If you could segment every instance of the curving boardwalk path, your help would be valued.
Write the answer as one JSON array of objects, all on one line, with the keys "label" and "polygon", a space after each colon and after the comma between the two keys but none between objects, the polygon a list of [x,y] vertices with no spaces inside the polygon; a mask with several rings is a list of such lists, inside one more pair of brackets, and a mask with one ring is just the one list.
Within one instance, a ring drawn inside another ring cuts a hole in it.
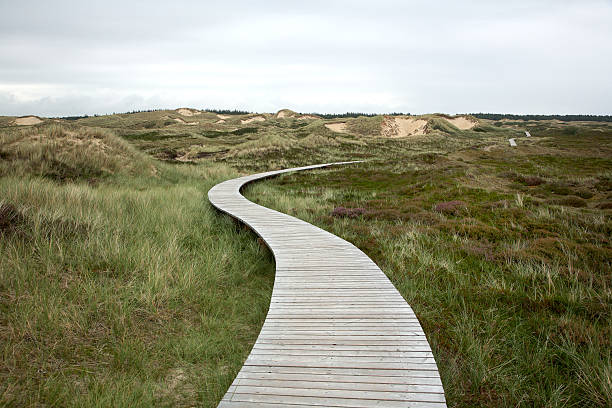
[{"label": "curving boardwalk path", "polygon": [[258,205],[244,198],[239,191],[245,183],[287,172],[354,162],[344,162],[303,167],[257,174],[226,181],[215,186],[208,193],[209,200],[215,207],[250,226],[266,243],[273,252],[276,263],[276,275],[269,311],[256,343],[242,368],[219,405],[223,408],[256,407],[445,407],[445,397],[435,361],[426,338],[414,313],[386,276],[371,259],[349,242],[301,220]]}]

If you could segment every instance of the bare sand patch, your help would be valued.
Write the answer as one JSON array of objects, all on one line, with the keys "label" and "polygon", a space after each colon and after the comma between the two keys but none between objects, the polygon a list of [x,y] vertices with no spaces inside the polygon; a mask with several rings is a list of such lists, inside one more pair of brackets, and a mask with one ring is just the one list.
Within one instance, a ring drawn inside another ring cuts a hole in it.
[{"label": "bare sand patch", "polygon": [[312,115],[303,115],[297,118],[299,120],[312,120],[319,119],[319,117]]},{"label": "bare sand patch", "polygon": [[348,133],[347,125],[346,122],[342,122],[338,123],[331,123],[325,124],[325,127],[329,129],[334,132],[341,133]]},{"label": "bare sand patch", "polygon": [[174,118],[174,121],[178,122],[178,123],[190,126],[194,126],[200,124],[197,122],[188,122],[184,120],[181,118]]},{"label": "bare sand patch", "polygon": [[497,148],[499,146],[495,145],[488,145],[483,148],[483,151],[487,152],[491,152],[492,150]]},{"label": "bare sand patch", "polygon": [[386,137],[404,137],[418,135],[424,135],[427,130],[427,121],[423,119],[412,118],[390,117],[388,116],[384,118],[381,128],[381,134]]},{"label": "bare sand patch", "polygon": [[279,111],[278,111],[276,115],[277,118],[279,118],[294,117],[296,113],[288,109],[283,109]]},{"label": "bare sand patch", "polygon": [[447,121],[456,127],[461,130],[465,130],[472,129],[477,123],[477,122],[473,120],[463,116],[459,116],[461,117],[457,117],[450,119],[446,119]]},{"label": "bare sand patch", "polygon": [[223,124],[227,122],[223,119],[221,119],[213,123],[218,124]]},{"label": "bare sand patch", "polygon": [[226,115],[219,114],[215,115],[220,119],[225,120],[225,119],[229,119],[230,117],[230,115]]},{"label": "bare sand patch", "polygon": [[39,118],[35,116],[26,116],[24,117],[16,118],[13,122],[17,125],[34,125],[42,123],[44,121]]},{"label": "bare sand patch", "polygon": [[246,124],[254,122],[262,122],[266,120],[265,117],[261,116],[255,116],[250,118],[241,120],[242,125],[243,124]]},{"label": "bare sand patch", "polygon": [[181,109],[177,109],[177,113],[183,116],[189,117],[192,116],[201,114],[201,112],[196,110],[192,110],[187,108],[179,108]]}]

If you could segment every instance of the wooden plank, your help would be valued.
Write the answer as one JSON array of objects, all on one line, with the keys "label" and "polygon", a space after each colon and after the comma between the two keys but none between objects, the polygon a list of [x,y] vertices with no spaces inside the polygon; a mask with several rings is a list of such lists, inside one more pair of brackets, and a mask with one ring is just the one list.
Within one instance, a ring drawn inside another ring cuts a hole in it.
[{"label": "wooden plank", "polygon": [[417,318],[410,307],[375,263],[351,243],[303,221],[247,201],[239,192],[241,187],[249,182],[291,171],[321,168],[329,165],[316,165],[251,175],[223,182],[212,188],[208,195],[212,205],[250,226],[264,241],[273,253],[276,261],[276,279],[267,317],[253,349],[219,407],[370,407],[445,407],[444,393],[433,355]]},{"label": "wooden plank", "polygon": [[401,401],[443,402],[444,398],[443,394],[437,393],[421,392],[381,391],[357,390],[353,389],[305,388],[288,388],[270,386],[266,387],[260,387],[248,385],[243,385],[240,383],[232,399],[235,399],[236,394],[250,394],[288,396],[305,396],[321,398],[332,398],[353,399],[374,400]]},{"label": "wooden plank", "polygon": [[282,357],[291,356],[302,356],[357,357],[391,357],[395,358],[416,357],[421,357],[433,358],[433,354],[429,350],[415,351],[397,351],[393,350],[385,351],[361,350],[313,350],[291,349],[254,349],[251,354],[256,356],[269,355]]},{"label": "wooden plank", "polygon": [[430,351],[429,347],[426,341],[421,341],[411,345],[401,344],[402,345],[394,344],[390,346],[354,345],[338,344],[340,345],[287,345],[256,343],[253,348],[254,351],[262,349],[269,350],[327,350],[358,351],[362,350],[377,351],[390,352],[423,351]]},{"label": "wooden plank", "polygon": [[422,385],[441,386],[440,378],[430,377],[422,377],[414,376],[410,377],[390,376],[380,376],[329,374],[318,374],[314,373],[306,374],[302,373],[254,372],[241,371],[236,378],[241,379],[275,380],[298,381],[327,382],[339,382],[359,384],[379,384]]},{"label": "wooden plank", "polygon": [[280,373],[285,374],[289,373],[294,374],[310,374],[339,375],[356,377],[401,377],[406,381],[411,381],[412,378],[423,377],[434,378],[440,380],[437,371],[431,370],[409,369],[405,368],[401,369],[358,368],[330,367],[304,367],[282,366],[274,366],[244,365],[240,372],[261,373]]},{"label": "wooden plank", "polygon": [[[283,395],[270,395],[237,393],[233,396],[231,401],[254,403],[260,403],[258,402],[283,404],[287,406],[295,404],[304,404],[308,406],[329,407],[364,408],[380,407],[389,408],[408,408],[412,407],[425,408],[436,408],[447,407],[444,402],[411,401],[407,400],[402,401],[392,400],[379,400],[359,398],[337,398],[294,395],[285,396]],[[309,390],[304,390],[305,394]]]}]

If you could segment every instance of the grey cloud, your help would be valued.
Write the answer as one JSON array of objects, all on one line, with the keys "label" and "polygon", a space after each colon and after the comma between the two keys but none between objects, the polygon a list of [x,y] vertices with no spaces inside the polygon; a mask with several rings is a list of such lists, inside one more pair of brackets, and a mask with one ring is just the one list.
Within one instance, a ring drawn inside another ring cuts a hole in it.
[{"label": "grey cloud", "polygon": [[193,1],[101,2],[43,1],[5,2],[0,5],[0,114],[66,115],[178,106],[242,108],[261,112],[287,107],[303,111],[375,111],[446,112],[489,111],[527,113],[610,113],[612,106],[608,96],[612,90],[608,72],[612,71],[612,3],[608,1],[524,1],[505,3],[485,1],[455,2],[396,1],[236,2],[227,3]]}]

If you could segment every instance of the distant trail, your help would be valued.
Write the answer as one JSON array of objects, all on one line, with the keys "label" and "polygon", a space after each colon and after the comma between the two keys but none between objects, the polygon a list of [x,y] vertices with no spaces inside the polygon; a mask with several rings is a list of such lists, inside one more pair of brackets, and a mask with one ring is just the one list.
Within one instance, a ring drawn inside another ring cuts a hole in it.
[{"label": "distant trail", "polygon": [[436,363],[419,322],[412,310],[386,276],[371,259],[349,242],[301,220],[256,204],[243,197],[239,191],[246,183],[288,172],[356,162],[340,162],[262,173],[226,181],[215,186],[207,194],[213,206],[250,226],[266,243],[274,254],[276,265],[276,275],[269,312],[255,345],[242,368],[220,403],[219,407],[352,407],[446,407],[445,398]]}]

